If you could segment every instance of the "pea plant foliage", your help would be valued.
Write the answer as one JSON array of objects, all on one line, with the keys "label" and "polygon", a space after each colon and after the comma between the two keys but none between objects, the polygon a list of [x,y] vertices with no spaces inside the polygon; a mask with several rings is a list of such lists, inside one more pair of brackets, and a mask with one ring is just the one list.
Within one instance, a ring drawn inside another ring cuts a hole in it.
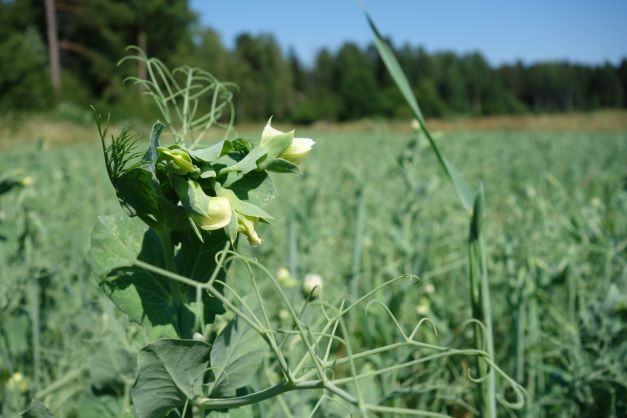
[{"label": "pea plant foliage", "polygon": [[[242,246],[272,246],[258,233],[259,224],[274,221],[266,206],[274,197],[273,175],[298,173],[301,160],[314,148],[315,141],[273,128],[271,119],[260,130],[259,140],[230,137],[232,123],[231,86],[196,68],[180,67],[171,71],[160,62],[137,51],[130,59],[143,60],[148,70],[149,80],[134,80],[155,100],[166,123],[154,122],[146,150],[139,150],[138,135],[126,127],[116,134],[109,133],[109,120],[94,112],[107,172],[124,213],[99,217],[92,234],[91,261],[99,286],[121,312],[142,328],[147,344],[137,352],[137,376],[131,390],[129,415],[141,418],[230,416],[448,416],[442,413],[418,409],[415,402],[398,402],[404,393],[414,396],[414,390],[402,391],[402,383],[425,365],[451,358],[471,357],[485,365],[482,375],[468,376],[469,381],[483,381],[489,370],[508,382],[520,399],[519,387],[495,365],[490,354],[480,344],[470,349],[458,349],[420,341],[427,319],[421,318],[408,330],[379,298],[387,288],[404,282],[417,283],[417,277],[403,276],[382,283],[360,296],[327,298],[318,284],[301,298],[295,298],[281,278],[274,275],[256,259],[242,254]],[[396,331],[397,340],[369,346],[358,340],[364,317],[387,321]],[[224,128],[226,138],[205,147],[211,128]],[[51,416],[44,406],[35,401],[25,416]],[[387,390],[372,390],[389,384],[388,396],[374,395]],[[291,394],[298,391],[301,402],[292,402]],[[202,104],[211,103],[206,113],[201,112]]]}]

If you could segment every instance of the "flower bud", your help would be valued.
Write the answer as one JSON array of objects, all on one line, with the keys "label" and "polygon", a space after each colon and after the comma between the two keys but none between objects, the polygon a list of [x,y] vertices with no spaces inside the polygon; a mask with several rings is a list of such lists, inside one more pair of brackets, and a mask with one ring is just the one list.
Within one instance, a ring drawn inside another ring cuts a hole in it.
[{"label": "flower bud", "polygon": [[283,309],[279,311],[279,318],[283,321],[289,321],[291,318],[290,313],[285,309]]},{"label": "flower bud", "polygon": [[263,242],[255,230],[254,227],[257,220],[256,218],[240,214],[237,214],[237,230],[247,236],[248,241],[251,246],[259,245]]},{"label": "flower bud", "polygon": [[433,294],[435,291],[435,287],[433,284],[429,283],[427,285],[426,283],[424,290],[426,294]]},{"label": "flower bud", "polygon": [[312,139],[306,138],[294,138],[292,142],[288,148],[280,155],[280,157],[293,163],[298,163],[310,152],[312,148],[315,143]]},{"label": "flower bud", "polygon": [[7,382],[7,388],[20,392],[27,392],[29,388],[28,382],[20,372],[15,372],[9,379]]},{"label": "flower bud", "polygon": [[322,290],[323,284],[322,277],[317,274],[311,273],[306,275],[303,281],[302,289],[305,296],[310,297],[308,296],[314,297],[318,297]]},{"label": "flower bud", "polygon": [[157,149],[159,153],[161,158],[171,162],[174,173],[181,175],[185,175],[191,173],[198,173],[199,169],[195,167],[188,152],[186,150],[178,148],[170,149],[163,147],[158,147]]},{"label": "flower bud", "polygon": [[230,223],[232,215],[232,210],[228,199],[223,197],[213,197],[207,196],[207,208],[205,214],[200,214],[193,212],[190,213],[190,217],[199,228],[206,231],[210,231],[223,228]]},{"label": "flower bud", "polygon": [[291,288],[295,286],[296,286],[297,282],[292,278],[290,273],[288,269],[284,267],[282,267],[278,269],[276,277],[277,277],[277,280],[282,287],[287,288]]},{"label": "flower bud", "polygon": [[419,303],[416,307],[416,312],[420,315],[427,315],[430,311],[430,303],[428,299],[426,298],[420,298]]}]

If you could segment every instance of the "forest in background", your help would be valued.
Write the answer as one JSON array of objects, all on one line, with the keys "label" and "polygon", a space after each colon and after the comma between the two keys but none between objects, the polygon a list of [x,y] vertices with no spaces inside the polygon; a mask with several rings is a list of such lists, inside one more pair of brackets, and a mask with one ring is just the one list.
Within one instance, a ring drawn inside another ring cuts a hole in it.
[{"label": "forest in background", "polygon": [[[145,117],[152,112],[150,102],[128,94],[123,81],[129,75],[145,77],[146,68],[136,62],[116,63],[126,55],[126,45],[136,45],[170,65],[186,64],[206,69],[223,81],[231,81],[239,86],[235,99],[237,120],[264,120],[270,115],[297,123],[310,123],[321,120],[342,121],[374,116],[385,118],[410,118],[404,102],[386,71],[373,46],[362,47],[348,41],[335,50],[321,49],[311,65],[305,66],[294,51],[284,52],[278,41],[270,34],[239,34],[232,49],[225,48],[218,33],[201,25],[186,1],[151,0],[147,1],[93,0],[0,0],[0,113],[49,110],[61,104],[82,108],[92,102],[126,116]],[[396,45],[391,42],[427,117],[581,111],[627,107],[627,56],[618,64],[587,65],[569,62],[515,63],[491,66],[480,52],[462,54],[446,51],[431,53],[416,45]]]}]

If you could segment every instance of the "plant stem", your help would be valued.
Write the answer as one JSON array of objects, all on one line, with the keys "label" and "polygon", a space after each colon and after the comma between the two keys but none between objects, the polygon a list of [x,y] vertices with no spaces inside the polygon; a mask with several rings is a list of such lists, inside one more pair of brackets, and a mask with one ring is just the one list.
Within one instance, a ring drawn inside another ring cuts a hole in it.
[{"label": "plant stem", "polygon": [[[475,199],[471,221],[468,246],[469,262],[469,273],[471,292],[471,301],[473,318],[483,324],[482,328],[479,324],[475,324],[475,348],[481,350],[485,340],[485,349],[490,359],[494,359],[494,353],[491,305],[487,272],[487,262],[482,234],[484,199],[483,187],[480,187],[479,193]],[[478,357],[476,361],[477,369],[481,377],[487,376],[478,387],[479,408],[483,417],[496,418],[496,387],[494,368],[489,366],[484,359]]]},{"label": "plant stem", "polygon": [[[164,228],[157,231],[162,245],[163,254],[165,266],[167,270],[175,274],[177,271],[174,255],[174,249],[171,240],[169,230]],[[185,303],[181,289],[181,282],[170,280],[168,281],[175,305],[179,308]]]},{"label": "plant stem", "polygon": [[280,383],[263,390],[242,396],[230,398],[202,398],[195,400],[194,404],[198,407],[202,407],[207,410],[224,409],[228,409],[235,408],[263,401],[277,396],[283,393],[295,390],[316,389],[320,389],[324,387],[323,381],[318,380],[313,381],[304,381],[296,383],[286,382]]}]

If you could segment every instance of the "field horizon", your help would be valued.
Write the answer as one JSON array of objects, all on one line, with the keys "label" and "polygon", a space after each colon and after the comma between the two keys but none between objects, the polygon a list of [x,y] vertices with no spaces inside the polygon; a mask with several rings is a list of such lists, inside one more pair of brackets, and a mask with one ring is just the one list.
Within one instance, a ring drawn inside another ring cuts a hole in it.
[{"label": "field horizon", "polygon": [[[627,132],[627,110],[607,109],[586,112],[480,116],[465,116],[442,118],[427,118],[427,125],[433,132],[491,132],[500,131],[517,132]],[[27,114],[7,115],[0,117],[0,151],[28,144],[42,140],[48,145],[55,146],[80,142],[90,142],[97,143],[97,133],[92,120],[92,115],[87,109],[83,111],[72,108],[69,113],[63,111]],[[294,125],[278,120],[273,121],[277,127],[287,129],[295,128],[313,133],[322,132],[354,132],[385,131],[397,133],[410,133],[413,129],[411,119],[399,120],[390,120],[375,118],[368,118],[355,121],[339,122],[321,121],[308,125]],[[236,132],[253,135],[261,130],[266,121],[246,122],[235,125]],[[149,124],[140,120],[122,122],[116,121],[112,115],[112,123],[119,128],[127,124],[138,133],[149,131]],[[210,132],[209,136],[219,140],[219,132]]]}]

